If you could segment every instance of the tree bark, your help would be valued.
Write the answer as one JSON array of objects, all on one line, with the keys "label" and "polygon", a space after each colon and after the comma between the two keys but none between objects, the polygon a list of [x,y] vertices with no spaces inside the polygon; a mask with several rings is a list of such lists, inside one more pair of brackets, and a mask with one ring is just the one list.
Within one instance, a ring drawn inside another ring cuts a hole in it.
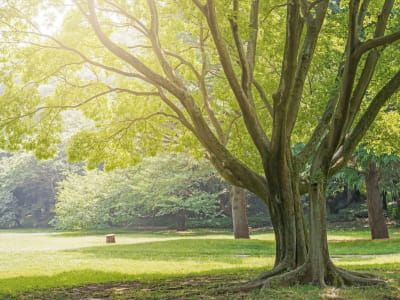
[{"label": "tree bark", "polygon": [[383,210],[383,203],[380,196],[379,183],[379,175],[377,167],[375,162],[371,161],[368,164],[368,169],[365,175],[365,181],[367,193],[368,217],[369,224],[371,229],[371,235],[372,239],[380,239],[389,238],[388,230]]},{"label": "tree bark", "polygon": [[185,211],[181,210],[182,211],[177,212],[175,216],[176,222],[177,231],[185,231],[187,230],[186,225],[186,215]]},{"label": "tree bark", "polygon": [[[327,168],[321,168],[324,163],[324,157],[319,157],[314,163],[309,185],[310,205],[310,217],[308,230],[304,217],[299,188],[299,176],[291,161],[290,152],[278,154],[266,167],[267,171],[274,172],[273,180],[268,181],[270,192],[268,204],[275,233],[276,245],[276,259],[274,268],[263,274],[256,280],[249,284],[248,288],[263,286],[287,286],[299,284],[312,284],[322,287],[328,286],[359,285],[377,285],[384,284],[369,274],[360,274],[346,271],[335,266],[330,259],[327,236],[326,219],[326,192]],[[281,163],[284,158],[285,163]]]},{"label": "tree bark", "polygon": [[232,209],[232,213],[233,229],[235,239],[249,239],[249,232],[247,216],[247,203],[245,195],[245,190],[237,186],[231,185],[230,197]]}]

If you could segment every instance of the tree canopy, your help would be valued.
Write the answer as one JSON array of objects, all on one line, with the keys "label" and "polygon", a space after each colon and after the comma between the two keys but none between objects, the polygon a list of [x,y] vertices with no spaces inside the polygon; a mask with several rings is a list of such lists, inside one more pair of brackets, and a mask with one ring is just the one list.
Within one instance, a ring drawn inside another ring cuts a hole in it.
[{"label": "tree canopy", "polygon": [[204,160],[197,162],[182,153],[174,155],[162,155],[146,159],[135,167],[131,167],[125,170],[116,170],[112,172],[106,172],[98,170],[89,171],[84,174],[71,173],[59,185],[57,198],[55,226],[64,229],[82,229],[105,228],[113,226],[128,226],[135,223],[139,218],[162,216],[174,216],[177,230],[186,230],[186,219],[190,217],[204,218],[216,217],[221,213],[218,207],[218,197],[225,192],[225,188],[209,164]]},{"label": "tree canopy", "polygon": [[57,183],[64,178],[64,172],[71,171],[77,171],[80,169],[77,165],[67,164],[61,155],[53,160],[39,161],[31,154],[19,152],[12,155],[8,153],[0,154],[0,227],[4,228],[19,227],[44,227],[48,226],[48,222],[54,217],[54,207],[56,200],[56,195]]},{"label": "tree canopy", "polygon": [[[400,86],[399,51],[400,27],[399,1],[390,0],[311,1],[303,0],[273,1],[203,0],[132,0],[76,1],[60,0],[32,1],[10,0],[0,5],[2,69],[0,76],[2,84],[0,146],[12,150],[23,148],[35,151],[38,156],[46,157],[54,153],[63,127],[63,110],[78,109],[89,121],[70,140],[69,157],[73,160],[85,159],[91,168],[104,161],[107,168],[122,167],[139,162],[143,155],[164,151],[190,151],[199,156],[206,155],[225,179],[234,185],[248,189],[262,198],[268,206],[276,236],[276,267],[261,276],[251,286],[311,282],[318,285],[368,284],[380,282],[336,268],[330,260],[327,243],[325,192],[327,179],[345,166],[358,144],[365,136],[382,109],[388,113],[382,117],[398,119],[399,98],[395,96]],[[306,192],[310,194],[310,222],[307,230],[299,194]],[[305,146],[299,151],[292,151],[293,146],[301,141]]]}]

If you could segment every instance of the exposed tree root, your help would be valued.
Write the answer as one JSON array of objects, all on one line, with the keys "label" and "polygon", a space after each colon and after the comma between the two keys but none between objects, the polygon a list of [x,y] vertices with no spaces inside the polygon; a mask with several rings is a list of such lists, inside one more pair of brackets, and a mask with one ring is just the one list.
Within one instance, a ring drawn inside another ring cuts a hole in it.
[{"label": "exposed tree root", "polygon": [[351,272],[341,269],[337,268],[337,271],[339,275],[343,278],[345,285],[354,286],[369,286],[373,285],[380,286],[386,286],[385,282],[370,274],[366,274]]},{"label": "exposed tree root", "polygon": [[258,278],[243,285],[225,288],[217,291],[220,294],[228,292],[243,292],[252,290],[273,287],[291,286],[303,284],[313,284],[321,287],[332,286],[336,287],[349,286],[386,286],[386,283],[375,276],[371,274],[351,272],[334,266],[332,263],[328,263],[325,273],[325,277],[323,282],[312,282],[311,269],[311,264],[307,262],[293,270],[288,271],[286,264],[280,264],[271,270],[260,275]]},{"label": "exposed tree root", "polygon": [[366,278],[377,279],[378,277],[376,275],[368,273],[361,273],[349,271],[342,268],[334,267],[335,268],[340,271],[346,272],[352,274],[352,275],[361,277]]},{"label": "exposed tree root", "polygon": [[272,269],[268,271],[263,273],[259,276],[258,276],[256,280],[260,280],[267,279],[273,276],[280,274],[286,270],[287,270],[288,266],[286,263],[282,262],[280,263]]}]

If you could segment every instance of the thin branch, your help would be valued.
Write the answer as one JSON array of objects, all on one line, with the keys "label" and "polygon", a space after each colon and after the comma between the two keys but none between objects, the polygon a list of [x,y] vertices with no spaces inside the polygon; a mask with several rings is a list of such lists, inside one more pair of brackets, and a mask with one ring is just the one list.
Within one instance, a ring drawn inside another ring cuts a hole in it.
[{"label": "thin branch", "polygon": [[265,91],[259,82],[255,80],[253,80],[253,83],[257,90],[260,96],[260,97],[265,105],[271,117],[273,117],[273,109],[271,104],[266,95]]},{"label": "thin branch", "polygon": [[234,125],[237,121],[238,120],[243,116],[240,113],[232,119],[227,128],[225,132],[226,141],[226,145],[229,141],[230,134]]},{"label": "thin branch", "polygon": [[173,83],[159,75],[148,67],[136,57],[123,49],[110,40],[104,33],[101,29],[95,10],[94,0],[88,0],[88,3],[90,15],[88,17],[94,31],[97,36],[104,46],[112,53],[130,65],[134,68],[146,78],[146,81],[156,86],[162,87],[166,89],[173,94],[179,98],[184,98],[185,91],[180,88]]},{"label": "thin branch", "polygon": [[372,39],[368,40],[360,45],[356,50],[353,55],[358,58],[359,57],[364,53],[372,49],[389,44],[390,44],[396,41],[400,40],[400,31],[384,36],[377,37]]},{"label": "thin branch", "polygon": [[299,170],[302,169],[307,162],[310,158],[312,154],[316,151],[317,147],[321,142],[330,126],[330,122],[332,118],[337,101],[337,94],[333,93],[326,107],[323,115],[317,126],[314,131],[311,137],[305,146],[302,150],[296,157],[296,164]]},{"label": "thin branch", "polygon": [[135,26],[135,28],[145,35],[148,36],[149,32],[149,29],[137,18],[130,14],[124,9],[120,6],[114,3],[113,1],[105,0],[105,2],[117,9],[120,13],[126,17],[139,25],[140,26]]},{"label": "thin branch", "polygon": [[200,27],[200,37],[199,35],[200,43],[200,47],[202,63],[202,67],[201,74],[199,78],[199,88],[202,95],[204,106],[210,120],[214,128],[218,138],[220,142],[224,145],[226,145],[226,137],[224,133],[221,125],[216,116],[212,107],[210,103],[210,99],[206,83],[206,77],[208,73],[208,58],[206,53],[204,31],[203,25],[201,22]]},{"label": "thin branch", "polygon": [[154,0],[147,0],[148,5],[150,9],[151,18],[150,39],[152,46],[154,52],[164,72],[169,79],[180,86],[182,86],[182,82],[177,77],[174,70],[166,58],[162,47],[159,38],[159,20],[157,8]]},{"label": "thin branch", "polygon": [[239,59],[239,63],[242,70],[242,88],[246,88],[248,80],[249,80],[249,74],[250,74],[248,62],[246,58],[245,52],[243,47],[243,43],[241,39],[239,34],[239,30],[237,22],[237,20],[239,12],[239,2],[238,0],[234,0],[233,3],[233,10],[234,16],[230,18],[229,19],[229,20],[231,27],[232,34],[238,54]]},{"label": "thin branch", "polygon": [[97,62],[90,59],[77,49],[67,46],[57,39],[49,35],[36,32],[22,31],[15,31],[14,33],[28,34],[35,35],[46,38],[56,43],[58,47],[54,46],[50,46],[37,44],[28,42],[27,43],[43,48],[56,49],[68,51],[74,53],[80,57],[85,61],[90,64],[111,72],[119,74],[128,77],[137,78],[149,83],[151,83],[147,78],[140,74],[136,73],[126,72],[119,69],[102,64]]},{"label": "thin branch", "polygon": [[165,54],[169,56],[173,57],[177,59],[184,65],[188,66],[190,70],[191,70],[198,80],[199,80],[200,76],[201,77],[199,72],[196,69],[193,64],[189,62],[189,61],[185,59],[180,55],[176,53],[169,51],[165,51]]},{"label": "thin branch", "polygon": [[[200,74],[196,69],[192,63],[191,63],[180,55],[174,52],[168,50],[164,50],[165,55],[173,57],[177,59],[181,62],[182,65],[186,65],[191,70],[198,80],[200,80],[201,75]],[[128,47],[130,49],[142,48],[145,49],[152,49],[152,46],[146,45],[137,45]]]},{"label": "thin branch", "polygon": [[[40,83],[50,79],[50,78],[55,77],[57,73],[58,73],[65,68],[69,66],[76,65],[81,65],[85,62],[83,61],[79,62],[74,62],[66,64],[59,66],[52,72],[46,75],[40,79],[36,81],[32,81],[27,83],[25,86],[27,86],[33,84],[40,84]],[[67,82],[66,80],[63,81]],[[86,84],[85,87],[87,86]]]},{"label": "thin branch", "polygon": [[280,4],[272,6],[266,13],[264,17],[261,21],[261,22],[265,22],[265,21],[270,14],[275,10],[279,8],[286,7],[287,5],[287,3],[282,3],[284,4]]},{"label": "thin branch", "polygon": [[154,112],[156,113],[152,113],[146,116],[140,117],[133,119],[123,121],[128,123],[128,125],[116,131],[111,135],[106,138],[105,141],[110,140],[115,137],[119,135],[123,132],[125,131],[126,132],[136,123],[142,121],[147,121],[157,116],[163,116],[169,118],[177,119],[179,122],[179,118],[177,116],[173,115],[163,112]]},{"label": "thin branch", "polygon": [[370,0],[364,0],[361,6],[358,17],[357,22],[358,27],[360,31],[359,34],[361,34],[361,30],[362,30],[365,17],[367,15],[369,3],[370,3]]},{"label": "thin branch", "polygon": [[184,115],[182,111],[166,96],[162,89],[159,88],[159,94],[163,102],[167,104],[177,115],[180,122],[187,128],[192,132],[195,133],[196,131],[194,127],[192,125]]},{"label": "thin branch", "polygon": [[206,9],[206,5],[201,3],[200,0],[192,0],[192,4],[193,2],[199,9],[202,13],[205,13],[207,8]]},{"label": "thin branch", "polygon": [[5,126],[19,119],[32,116],[41,111],[51,109],[72,109],[80,107],[100,97],[117,91],[119,89],[109,89],[109,90],[101,92],[86,99],[79,103],[72,105],[63,105],[45,106],[41,106],[29,112],[20,115],[15,117],[9,118],[2,120],[0,120],[0,128]]},{"label": "thin branch", "polygon": [[259,6],[259,0],[253,0],[251,3],[251,8],[250,12],[249,25],[250,30],[247,49],[247,54],[248,74],[248,78],[246,84],[246,88],[251,92],[251,85],[253,81],[253,76],[256,57],[257,44],[258,36],[258,28]]}]

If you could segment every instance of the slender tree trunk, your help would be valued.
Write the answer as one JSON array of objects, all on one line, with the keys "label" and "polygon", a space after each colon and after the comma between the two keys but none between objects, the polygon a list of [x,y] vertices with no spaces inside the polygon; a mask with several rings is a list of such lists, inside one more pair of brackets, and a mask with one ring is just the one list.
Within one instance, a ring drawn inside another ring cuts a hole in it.
[{"label": "slender tree trunk", "polygon": [[382,195],[383,209],[386,210],[387,210],[387,193],[388,192],[384,191],[380,194]]},{"label": "slender tree trunk", "polygon": [[230,197],[232,209],[232,213],[233,229],[235,239],[249,239],[249,232],[247,216],[247,203],[245,195],[245,190],[239,187],[232,185],[230,193]]},{"label": "slender tree trunk", "polygon": [[177,231],[185,231],[187,230],[186,225],[186,214],[184,210],[180,210],[175,216],[176,220],[176,223]]},{"label": "slender tree trunk", "polygon": [[372,239],[378,239],[389,238],[388,230],[383,210],[383,203],[380,196],[379,183],[379,176],[377,167],[375,162],[371,161],[368,164],[368,169],[365,175],[365,181],[367,193],[368,217],[369,224],[371,229],[371,235]]}]

